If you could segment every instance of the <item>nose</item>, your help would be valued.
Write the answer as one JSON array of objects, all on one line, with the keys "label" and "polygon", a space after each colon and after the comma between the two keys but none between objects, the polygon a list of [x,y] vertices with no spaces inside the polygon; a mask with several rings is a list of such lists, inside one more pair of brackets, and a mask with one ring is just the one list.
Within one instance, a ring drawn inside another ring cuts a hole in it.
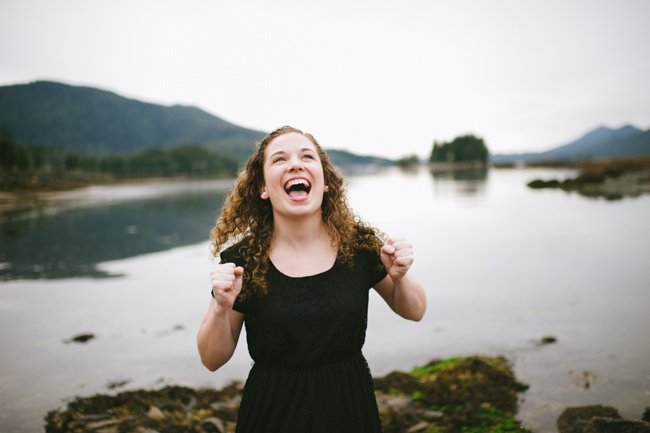
[{"label": "nose", "polygon": [[297,171],[303,171],[304,167],[301,160],[298,158],[292,158],[288,167],[288,171],[292,172]]}]

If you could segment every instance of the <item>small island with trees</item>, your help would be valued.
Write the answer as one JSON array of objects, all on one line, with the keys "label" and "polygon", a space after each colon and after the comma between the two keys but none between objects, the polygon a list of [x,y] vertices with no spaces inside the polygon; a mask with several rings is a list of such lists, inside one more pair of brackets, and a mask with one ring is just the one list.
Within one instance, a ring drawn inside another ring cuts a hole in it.
[{"label": "small island with trees", "polygon": [[489,156],[489,151],[483,139],[470,134],[457,137],[450,142],[445,142],[441,143],[434,141],[433,147],[429,161],[431,163],[479,163],[483,165],[487,164]]},{"label": "small island with trees", "polygon": [[[428,161],[428,165],[431,170],[457,170],[483,168],[487,167],[490,154],[484,140],[471,134],[467,135],[459,136],[448,142],[439,142],[434,139],[433,146]],[[398,166],[402,168],[407,169],[417,166],[420,162],[416,154],[413,154],[405,156],[398,160]]]}]

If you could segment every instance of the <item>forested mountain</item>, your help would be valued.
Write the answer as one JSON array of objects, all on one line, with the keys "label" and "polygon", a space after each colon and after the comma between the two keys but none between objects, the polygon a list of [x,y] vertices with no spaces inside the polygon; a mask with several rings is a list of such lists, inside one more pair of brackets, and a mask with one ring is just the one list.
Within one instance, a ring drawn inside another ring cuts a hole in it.
[{"label": "forested mountain", "polygon": [[366,165],[387,166],[396,165],[395,161],[385,158],[373,156],[358,155],[344,150],[332,149],[326,149],[327,154],[332,164],[342,167],[357,165]]},{"label": "forested mountain", "polygon": [[188,143],[201,144],[223,155],[245,160],[253,151],[255,142],[264,138],[265,133],[240,127],[225,121],[198,108],[189,106],[163,106],[125,98],[114,93],[94,88],[73,86],[54,82],[40,81],[33,83],[0,87],[0,125],[5,125],[11,132],[17,142],[27,146],[42,146],[62,149],[82,155],[134,154],[154,147],[169,148]]},{"label": "forested mountain", "polygon": [[537,153],[511,154],[500,154],[492,155],[491,162],[496,163],[507,163],[519,161],[525,162],[559,160],[576,160],[600,157],[632,157],[642,155],[650,155],[650,130],[643,131],[631,125],[627,125],[615,130],[607,127],[600,127],[586,134],[577,140],[567,144],[545,152]]}]

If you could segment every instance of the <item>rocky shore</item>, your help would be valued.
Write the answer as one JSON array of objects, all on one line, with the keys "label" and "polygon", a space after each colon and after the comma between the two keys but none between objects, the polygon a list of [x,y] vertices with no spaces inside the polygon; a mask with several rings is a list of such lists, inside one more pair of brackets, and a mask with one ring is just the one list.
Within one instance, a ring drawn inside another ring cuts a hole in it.
[{"label": "rocky shore", "polygon": [[545,180],[537,179],[527,184],[527,186],[534,189],[549,188],[555,188],[567,191],[575,191],[581,195],[589,197],[603,197],[608,200],[617,200],[627,197],[636,197],[642,194],[650,193],[650,157],[639,157],[641,158],[584,161],[570,164],[552,163],[540,164],[536,166],[545,167],[571,167],[580,169],[579,175],[575,178],[562,181],[556,180]]},{"label": "rocky shore", "polygon": [[[373,379],[380,416],[384,433],[533,433],[514,418],[517,412],[520,394],[529,387],[517,381],[507,360],[501,357],[471,356],[432,361],[407,373],[397,371]],[[170,386],[157,390],[137,390],[121,392],[115,395],[98,394],[90,397],[78,397],[70,401],[65,409],[52,410],[45,417],[45,433],[181,433],[229,433],[235,431],[237,416],[243,390],[242,383],[234,382],[219,390],[210,388],[196,389],[179,386]],[[597,405],[567,407],[556,421],[558,433],[650,433],[650,407],[646,409],[639,420],[625,420],[615,407]]]},{"label": "rocky shore", "polygon": [[[507,360],[500,357],[473,356],[433,361],[408,373],[394,372],[374,380],[382,425],[385,433],[416,432],[438,433],[531,432],[514,419],[518,404],[518,394],[529,387],[517,381]],[[122,392],[116,395],[95,395],[90,397],[76,398],[68,403],[66,408],[50,411],[45,418],[46,433],[80,432],[109,433],[165,433],[169,432],[224,433],[234,431],[243,388],[240,383],[234,383],[222,389],[195,389],[178,386],[169,386],[159,390],[139,390]]]}]

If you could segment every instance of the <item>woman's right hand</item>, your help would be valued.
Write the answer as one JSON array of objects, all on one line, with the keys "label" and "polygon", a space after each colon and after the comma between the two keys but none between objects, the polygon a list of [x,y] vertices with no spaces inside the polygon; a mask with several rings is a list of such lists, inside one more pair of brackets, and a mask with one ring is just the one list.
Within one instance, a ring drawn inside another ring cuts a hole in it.
[{"label": "woman's right hand", "polygon": [[242,288],[242,280],[244,271],[243,267],[237,266],[233,263],[225,263],[214,266],[211,272],[211,278],[213,294],[217,305],[217,309],[231,309]]}]

